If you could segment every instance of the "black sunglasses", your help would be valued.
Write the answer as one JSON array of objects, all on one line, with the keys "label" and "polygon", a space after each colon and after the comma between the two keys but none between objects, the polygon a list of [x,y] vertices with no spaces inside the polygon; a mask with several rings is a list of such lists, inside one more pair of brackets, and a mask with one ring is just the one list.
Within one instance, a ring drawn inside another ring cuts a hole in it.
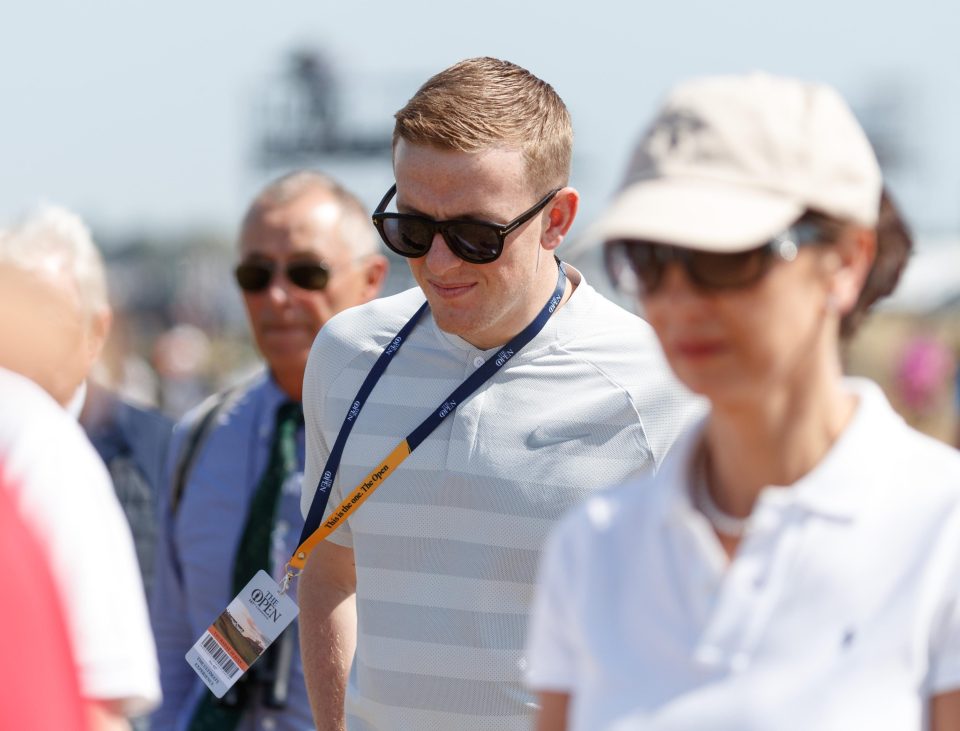
[{"label": "black sunglasses", "polygon": [[546,207],[560,189],[553,190],[533,206],[505,225],[490,222],[465,219],[439,221],[420,215],[384,212],[387,205],[396,193],[395,183],[381,201],[373,215],[373,222],[385,244],[394,252],[407,258],[418,258],[428,253],[435,235],[439,232],[452,252],[467,262],[480,264],[492,262],[500,256],[507,236]]},{"label": "black sunglasses", "polygon": [[682,266],[687,277],[694,286],[703,290],[717,290],[743,288],[758,282],[777,260],[790,261],[795,260],[800,246],[826,242],[826,238],[818,226],[807,223],[798,223],[766,244],[746,251],[733,253],[714,253],[640,240],[620,239],[607,241],[604,246],[605,262],[608,273],[615,286],[626,293],[637,295],[652,295],[662,284],[666,267],[671,261]]},{"label": "black sunglasses", "polygon": [[[289,262],[284,269],[287,279],[296,286],[305,290],[316,291],[323,290],[328,284],[330,277],[330,270],[319,262]],[[270,284],[276,268],[276,264],[265,262],[242,262],[235,268],[234,273],[238,285],[245,292],[259,292],[265,290]]]}]

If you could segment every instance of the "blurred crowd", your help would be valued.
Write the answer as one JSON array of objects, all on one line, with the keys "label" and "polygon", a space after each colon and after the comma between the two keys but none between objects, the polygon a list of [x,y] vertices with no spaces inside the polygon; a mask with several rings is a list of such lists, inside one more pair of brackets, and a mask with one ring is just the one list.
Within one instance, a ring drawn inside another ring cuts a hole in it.
[{"label": "blurred crowd", "polygon": [[[789,542],[809,526],[782,496],[799,484],[827,519],[811,540],[865,551],[893,525],[884,514],[853,538],[831,533],[870,500],[859,494],[834,503],[811,482],[858,481],[848,435],[915,457],[919,499],[954,510],[942,481],[957,470],[954,456],[899,424],[879,389],[845,380],[833,363],[878,380],[906,422],[960,447],[960,383],[956,321],[865,312],[892,290],[912,255],[912,232],[883,183],[866,138],[834,91],[759,75],[682,86],[648,127],[616,200],[591,230],[615,288],[632,298],[653,329],[609,304],[572,266],[550,264],[577,211],[577,192],[569,186],[569,119],[551,88],[514,66],[481,58],[451,68],[429,81],[398,115],[394,154],[397,182],[373,215],[340,183],[317,171],[297,170],[266,184],[239,219],[237,241],[99,242],[76,213],[48,204],[0,225],[0,571],[29,613],[3,602],[0,621],[7,630],[0,728],[77,730],[332,729],[542,728],[738,728],[751,676],[787,708],[802,709],[822,688],[826,671],[796,668],[805,693],[789,694],[790,629],[815,627],[819,610],[798,593],[797,619],[770,648],[737,621],[735,609],[769,620],[745,587],[789,584],[773,527],[761,547],[747,522],[767,509],[804,582],[833,586],[847,566],[817,574],[824,559]],[[303,614],[223,698],[209,691],[183,657],[260,569],[280,581],[313,516],[326,516],[391,444],[420,445],[398,415],[434,406],[435,390],[514,356],[513,338],[536,314],[534,338],[555,338],[577,367],[568,374],[544,342],[505,367],[511,379],[482,392],[483,414],[450,397],[437,422],[453,410],[476,431],[503,423],[492,447],[475,432],[422,438],[447,443],[385,489],[400,496],[370,507],[319,549],[298,590]],[[930,675],[912,679],[939,719],[960,719],[957,615],[929,582],[953,576],[951,559],[927,566],[954,534],[919,507],[902,535],[904,560],[888,558],[899,581],[875,590],[928,596],[933,627]],[[505,78],[539,100],[548,146],[527,151],[530,128],[502,132],[497,119],[451,132],[429,123],[450,97],[479,109]],[[502,227],[460,204],[495,174],[547,181],[532,199],[509,198],[515,221]],[[458,267],[524,281],[456,310],[466,284],[446,273]],[[719,375],[705,366],[724,326],[744,338],[742,370]],[[678,600],[655,578],[670,571],[714,581],[712,599]],[[412,339],[366,408],[363,384],[383,346]],[[658,476],[593,501],[551,531],[557,520],[592,490],[656,471]],[[694,190],[687,176],[730,153],[717,188]],[[386,277],[409,259],[413,288],[396,296]],[[836,682],[861,703],[872,696],[842,669]],[[714,122],[723,131],[698,159],[696,136]],[[370,409],[346,452],[339,437],[362,408]],[[476,606],[501,625],[464,631]],[[429,323],[392,338],[409,317],[414,328],[425,293]],[[329,489],[342,455],[346,474],[315,509],[315,492]],[[875,478],[883,500],[899,506],[888,476]],[[793,169],[821,154],[820,180]],[[522,244],[539,257],[531,268],[511,258]],[[491,539],[481,528],[496,514],[506,534]],[[734,574],[745,554],[764,577]],[[487,491],[483,499],[455,497],[448,486]],[[660,662],[664,675],[639,693],[631,683],[655,676]],[[788,132],[813,114],[809,139]],[[725,191],[753,186],[748,205]],[[845,149],[829,147],[826,129],[847,140]],[[770,136],[759,152],[746,129]],[[361,677],[347,680],[355,646]],[[923,528],[944,543],[921,547]],[[444,625],[415,630],[418,615]],[[489,148],[505,158],[473,164]],[[641,654],[617,632],[637,633]],[[617,602],[645,608],[628,619]],[[825,476],[821,462],[850,469]],[[849,713],[847,729],[872,716]],[[673,620],[694,605],[689,626]],[[775,399],[797,399],[776,415]],[[744,585],[719,592],[732,575]],[[663,589],[663,607],[646,597]],[[703,207],[684,219],[691,199]]]}]

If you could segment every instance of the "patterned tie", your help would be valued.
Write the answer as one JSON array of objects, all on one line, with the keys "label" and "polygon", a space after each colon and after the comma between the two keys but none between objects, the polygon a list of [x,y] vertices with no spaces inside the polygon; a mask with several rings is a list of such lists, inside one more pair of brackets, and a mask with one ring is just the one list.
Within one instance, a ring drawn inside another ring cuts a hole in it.
[{"label": "patterned tie", "polygon": [[[287,477],[298,470],[297,444],[296,437],[298,428],[304,423],[301,403],[287,402],[278,407],[273,440],[268,464],[253,495],[235,558],[233,574],[233,594],[237,595],[260,568],[270,573],[270,546],[274,520],[281,489]],[[226,705],[207,691],[199,704],[189,727],[189,731],[233,731],[239,723],[246,706],[250,688],[243,686],[244,678],[227,695],[238,689],[230,705]],[[268,659],[262,656],[257,663],[263,663]]]}]

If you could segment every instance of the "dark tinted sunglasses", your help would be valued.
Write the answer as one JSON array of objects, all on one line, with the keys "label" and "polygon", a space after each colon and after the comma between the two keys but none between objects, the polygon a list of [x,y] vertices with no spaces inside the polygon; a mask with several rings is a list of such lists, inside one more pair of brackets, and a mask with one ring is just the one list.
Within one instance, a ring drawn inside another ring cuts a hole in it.
[{"label": "dark tinted sunglasses", "polygon": [[[328,284],[330,277],[330,269],[316,262],[292,262],[287,264],[284,270],[288,280],[296,286],[305,290],[316,291],[323,290]],[[234,274],[239,287],[246,292],[259,292],[265,290],[270,284],[276,268],[276,264],[265,262],[242,262],[234,269]]]},{"label": "dark tinted sunglasses", "polygon": [[732,253],[707,252],[646,241],[623,239],[607,241],[604,248],[607,270],[615,286],[623,291],[637,295],[653,294],[661,285],[667,265],[671,262],[679,263],[692,285],[703,290],[721,290],[747,287],[759,281],[776,261],[791,261],[795,259],[800,246],[826,242],[819,227],[806,223],[798,223],[766,244],[747,251]]},{"label": "dark tinted sunglasses", "polygon": [[389,202],[397,192],[395,183],[381,201],[373,215],[373,222],[385,244],[394,252],[407,258],[416,258],[426,255],[436,234],[440,233],[447,245],[454,254],[467,262],[480,264],[492,262],[501,255],[506,237],[546,207],[560,189],[553,190],[533,206],[505,225],[490,222],[466,219],[439,221],[420,215],[384,212]]}]

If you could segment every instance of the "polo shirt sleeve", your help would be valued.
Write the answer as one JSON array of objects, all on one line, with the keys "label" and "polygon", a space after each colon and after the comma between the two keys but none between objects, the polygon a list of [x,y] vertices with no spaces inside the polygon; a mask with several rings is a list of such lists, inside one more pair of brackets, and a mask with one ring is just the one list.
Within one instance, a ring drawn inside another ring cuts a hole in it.
[{"label": "polo shirt sleeve", "polygon": [[316,344],[311,353],[305,370],[302,399],[305,426],[305,463],[301,495],[301,512],[305,520],[309,512],[323,467],[324,462],[329,452],[321,427],[321,406],[320,401],[324,396],[318,372],[319,366],[314,355]]},{"label": "polo shirt sleeve", "polygon": [[569,692],[574,690],[578,657],[575,632],[578,625],[574,617],[574,599],[579,593],[580,577],[577,569],[575,536],[568,518],[558,526],[548,541],[541,560],[538,585],[531,613],[526,652],[526,682],[532,689],[540,691]]},{"label": "polo shirt sleeve", "polygon": [[952,558],[952,570],[948,575],[943,596],[943,601],[936,616],[930,642],[931,654],[931,666],[929,682],[930,694],[932,696],[960,690],[960,508],[953,517],[949,540],[944,549]]},{"label": "polo shirt sleeve", "polygon": [[[301,497],[301,513],[306,520],[315,497],[321,477],[332,447],[325,435],[323,427],[325,420],[330,416],[326,413],[327,383],[327,373],[332,367],[324,351],[336,350],[336,342],[327,342],[330,336],[325,327],[318,336],[311,351],[305,372],[303,391],[303,404],[305,427],[305,465]],[[326,539],[345,547],[352,548],[352,538],[347,521],[343,521],[336,531]],[[330,491],[324,517],[342,501],[342,488],[338,487],[340,480],[335,479]]]}]

